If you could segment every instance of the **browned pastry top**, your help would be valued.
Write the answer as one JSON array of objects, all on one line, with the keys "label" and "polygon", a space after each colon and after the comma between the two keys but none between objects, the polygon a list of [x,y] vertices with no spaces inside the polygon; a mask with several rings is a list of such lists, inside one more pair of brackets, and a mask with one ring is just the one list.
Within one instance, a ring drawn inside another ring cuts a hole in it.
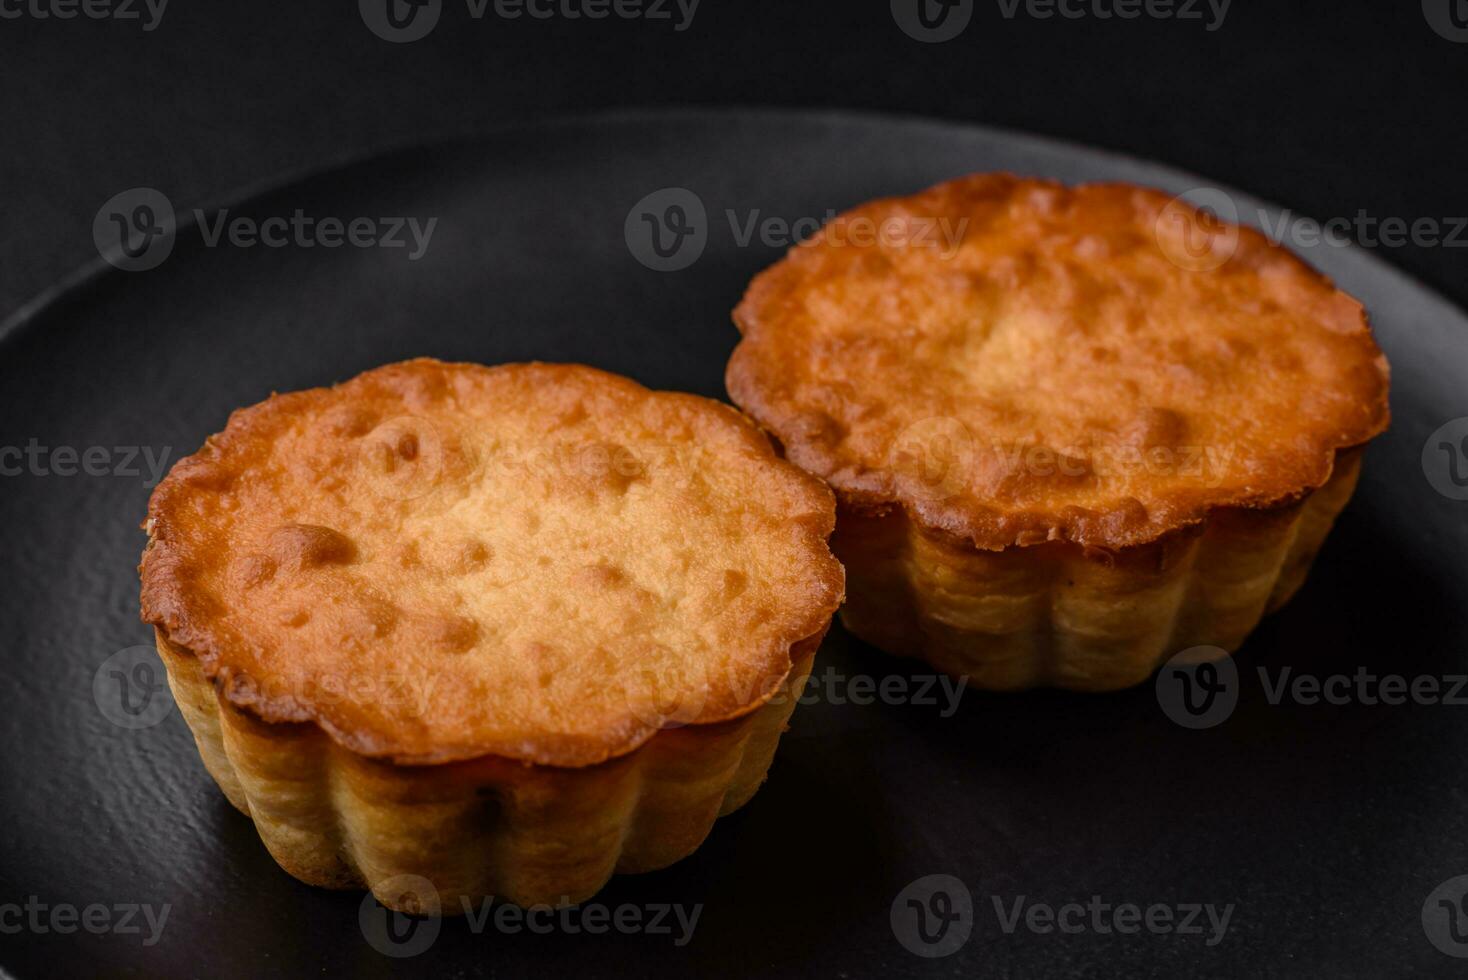
[{"label": "browned pastry top", "polygon": [[1001,173],[956,179],[909,197],[875,201],[845,213],[755,278],[733,316],[743,335],[727,369],[731,397],[782,441],[789,459],[829,481],[846,503],[863,508],[904,507],[922,523],[991,550],[1061,539],[1104,550],[1140,544],[1204,520],[1212,507],[1272,507],[1320,487],[1329,477],[1337,450],[1365,443],[1388,425],[1388,368],[1359,303],[1259,232],[1224,223],[1158,191],[1122,184],[1065,185]]},{"label": "browned pastry top", "polygon": [[439,762],[490,754],[550,765],[581,766],[628,752],[666,724],[715,722],[747,714],[768,699],[789,670],[792,645],[822,631],[843,595],[842,571],[827,549],[835,505],[826,486],[777,457],[765,436],[733,409],[702,397],[649,390],[627,379],[579,365],[524,364],[488,367],[418,360],[376,369],[337,386],[280,395],[233,414],[226,429],[174,468],[152,495],[142,567],[142,617],[196,656],[229,700],[275,722],[315,722],[353,752],[405,762]]}]

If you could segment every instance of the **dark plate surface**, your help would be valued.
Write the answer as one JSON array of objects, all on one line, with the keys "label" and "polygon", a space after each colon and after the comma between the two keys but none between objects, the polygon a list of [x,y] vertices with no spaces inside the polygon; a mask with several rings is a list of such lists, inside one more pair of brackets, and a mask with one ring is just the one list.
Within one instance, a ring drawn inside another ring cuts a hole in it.
[{"label": "dark plate surface", "polygon": [[[742,243],[750,218],[812,221],[873,196],[904,193],[969,170],[1008,169],[1071,180],[1128,179],[1186,192],[1208,182],[1126,158],[985,129],[830,114],[737,113],[622,116],[505,132],[468,144],[407,151],[302,182],[230,209],[230,217],[439,218],[425,255],[410,262],[407,248],[210,246],[186,221],[167,260],[149,272],[106,271],[59,295],[0,338],[0,447],[36,447],[0,485],[5,684],[0,685],[0,907],[0,966],[18,976],[482,975],[1135,976],[1461,975],[1468,963],[1433,948],[1423,920],[1454,941],[1433,890],[1468,871],[1468,706],[1271,703],[1258,672],[1438,677],[1467,673],[1468,503],[1452,499],[1452,452],[1425,446],[1438,427],[1468,413],[1468,318],[1362,249],[1321,246],[1301,251],[1367,305],[1394,369],[1394,428],[1371,447],[1361,487],[1300,596],[1263,624],[1238,657],[1241,693],[1231,718],[1203,731],[1173,724],[1150,686],[1111,696],[963,694],[956,712],[898,697],[865,705],[852,680],[896,675],[921,690],[925,670],[886,659],[834,628],[816,667],[829,678],[797,712],[765,788],[687,860],[661,873],[616,879],[594,902],[607,907],[702,906],[691,941],[645,931],[533,934],[447,921],[421,956],[390,959],[363,939],[360,895],[313,890],[285,875],[209,781],[176,709],[147,707],[103,662],[151,637],[138,621],[136,574],[150,458],[188,454],[238,406],[416,354],[493,363],[529,359],[584,361],[659,386],[723,398],[722,369],[737,336],[728,315],[748,279],[789,244],[772,225]],[[1106,904],[1235,906],[1221,942],[1203,934],[1101,932],[1088,909],[1074,934],[1000,925],[1022,895],[1025,905]],[[646,268],[627,244],[628,215],[642,198],[667,186],[690,189],[705,209],[702,255],[676,273]],[[972,895],[972,921],[950,924],[951,956],[922,959],[914,914],[895,898],[917,878],[956,876]],[[75,452],[109,475],[66,475],[68,454]],[[1260,202],[1234,193],[1220,199],[1252,221]],[[92,932],[57,910],[94,905]],[[169,913],[154,943],[144,912]]]}]

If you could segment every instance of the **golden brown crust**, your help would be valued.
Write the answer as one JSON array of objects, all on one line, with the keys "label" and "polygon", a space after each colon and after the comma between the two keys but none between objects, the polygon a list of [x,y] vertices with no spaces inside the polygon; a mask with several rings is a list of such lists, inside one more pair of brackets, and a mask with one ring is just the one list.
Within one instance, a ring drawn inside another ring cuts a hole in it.
[{"label": "golden brown crust", "polygon": [[1222,224],[1159,191],[1118,184],[1065,185],[998,173],[956,179],[910,197],[876,201],[841,215],[754,280],[733,316],[743,335],[727,367],[730,396],[782,442],[789,459],[829,481],[846,506],[878,513],[899,505],[920,525],[950,534],[986,551],[1059,540],[1105,551],[1145,544],[1205,521],[1214,509],[1286,507],[1327,482],[1338,450],[1359,446],[1386,429],[1388,370],[1359,303],[1253,229]]},{"label": "golden brown crust", "polygon": [[777,458],[764,435],[730,407],[691,395],[650,391],[631,381],[584,366],[531,364],[485,367],[418,360],[376,369],[335,387],[279,395],[233,414],[226,429],[173,469],[150,500],[142,574],[142,614],[173,644],[192,653],[227,700],[269,722],[314,722],[353,753],[405,763],[439,763],[491,755],[554,766],[585,766],[632,751],[666,725],[711,723],[744,716],[768,699],[790,670],[792,647],[823,630],[842,597],[843,573],[825,544],[834,524],[834,501],[825,486]]}]

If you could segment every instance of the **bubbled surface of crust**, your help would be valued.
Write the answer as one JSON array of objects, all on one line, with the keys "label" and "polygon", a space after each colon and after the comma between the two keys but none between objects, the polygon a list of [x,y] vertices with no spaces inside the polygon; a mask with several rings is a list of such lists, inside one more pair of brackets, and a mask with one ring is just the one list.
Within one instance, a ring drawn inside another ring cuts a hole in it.
[{"label": "bubbled surface of crust", "polygon": [[226,702],[266,722],[312,722],[353,754],[401,763],[442,763],[490,755],[553,766],[586,766],[631,752],[669,724],[710,724],[744,716],[764,703],[790,673],[792,648],[823,631],[842,597],[844,575],[825,544],[835,521],[830,490],[777,457],[767,439],[735,410],[708,399],[647,389],[624,378],[579,365],[520,364],[490,367],[419,360],[378,368],[337,386],[280,395],[231,415],[227,428],[175,467],[150,500],[142,575],[142,613],[170,644],[193,655]]},{"label": "bubbled surface of crust", "polygon": [[899,504],[918,524],[962,538],[984,551],[1058,540],[1107,551],[1145,544],[1206,521],[1213,509],[1287,506],[1327,483],[1338,451],[1365,443],[1388,425],[1388,370],[1360,304],[1259,232],[1218,222],[1159,191],[1118,184],[1066,185],[1000,173],[957,179],[909,197],[875,201],[844,213],[753,281],[733,316],[743,335],[726,371],[730,396],[782,441],[788,458],[830,482],[845,505],[879,513]]}]

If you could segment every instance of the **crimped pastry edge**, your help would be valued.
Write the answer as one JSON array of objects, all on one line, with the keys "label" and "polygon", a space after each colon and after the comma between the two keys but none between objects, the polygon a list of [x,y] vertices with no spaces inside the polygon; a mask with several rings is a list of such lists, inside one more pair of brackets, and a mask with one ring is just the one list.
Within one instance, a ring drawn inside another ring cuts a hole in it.
[{"label": "crimped pastry edge", "polygon": [[736,719],[663,729],[630,753],[587,767],[556,767],[495,756],[435,764],[405,765],[356,754],[311,722],[269,722],[230,701],[206,674],[197,656],[154,630],[171,689],[193,734],[204,766],[231,804],[252,819],[269,852],[284,871],[312,886],[342,889],[365,888],[390,909],[417,914],[458,915],[487,897],[526,906],[575,904],[594,896],[614,874],[658,870],[686,857],[704,841],[716,819],[748,803],[764,780],[826,628],[791,647],[791,668],[774,694],[755,710]]},{"label": "crimped pastry edge", "polygon": [[877,511],[844,503],[833,547],[848,572],[848,599],[840,614],[846,629],[890,654],[922,659],[980,689],[1013,691],[1046,686],[1091,692],[1117,690],[1145,682],[1171,655],[1202,645],[1235,652],[1264,616],[1286,603],[1303,585],[1315,557],[1357,484],[1364,446],[1339,451],[1324,487],[1270,508],[1217,508],[1199,523],[1148,544],[1115,550],[1095,549],[1060,541],[985,552],[958,536],[926,527],[901,508]]},{"label": "crimped pastry edge", "polygon": [[[1170,518],[1160,525],[1137,519],[1138,510],[1115,507],[1086,513],[1073,508],[1062,514],[1039,509],[999,510],[964,494],[940,502],[925,493],[912,494],[888,467],[869,466],[850,452],[829,414],[795,400],[792,360],[781,352],[781,307],[799,285],[803,252],[820,247],[823,232],[789,249],[782,259],[761,270],[750,282],[731,316],[741,336],[726,365],[725,384],[732,401],[764,427],[787,459],[828,483],[843,503],[881,512],[898,505],[928,528],[968,539],[976,547],[994,551],[1040,542],[1063,541],[1089,548],[1118,549],[1149,544],[1207,524],[1216,510],[1236,508],[1270,509],[1291,504],[1325,485],[1338,454],[1362,446],[1388,429],[1390,367],[1373,336],[1367,311],[1326,276],[1252,227],[1232,223],[1239,255],[1264,256],[1332,290],[1360,308],[1359,339],[1370,362],[1374,390],[1360,392],[1363,407],[1370,396],[1370,413],[1350,429],[1323,439],[1302,456],[1310,476],[1227,498],[1194,501],[1181,494],[1167,501]],[[874,198],[836,216],[841,219],[883,214],[884,209],[910,200],[962,196],[987,183],[1042,187],[1068,193],[1137,194],[1163,201],[1176,200],[1158,189],[1122,182],[1097,182],[1068,185],[1056,180],[1000,172],[970,174],[943,181],[909,196]]]},{"label": "crimped pastry edge", "polygon": [[531,362],[484,365],[421,357],[374,367],[336,385],[275,394],[261,402],[233,411],[223,431],[211,435],[197,452],[180,460],[153,492],[143,527],[149,537],[139,564],[141,618],[192,652],[229,700],[269,722],[314,722],[355,753],[406,764],[454,762],[484,754],[502,754],[538,764],[568,766],[591,765],[632,752],[656,734],[656,729],[632,717],[594,737],[537,740],[534,731],[519,740],[476,745],[469,749],[406,751],[394,738],[335,721],[307,696],[271,695],[270,677],[255,676],[231,663],[238,639],[180,566],[187,549],[179,531],[179,513],[192,490],[191,482],[208,476],[217,461],[267,431],[289,423],[299,405],[364,381],[463,370],[491,375],[533,370],[549,385],[573,377],[592,378],[616,391],[694,407],[731,429],[746,448],[781,468],[820,504],[817,519],[794,517],[790,523],[806,540],[817,560],[815,582],[799,604],[804,614],[791,631],[751,655],[763,669],[757,681],[744,687],[754,695],[727,703],[704,703],[699,722],[718,723],[755,711],[777,683],[776,672],[788,670],[784,645],[818,629],[825,631],[844,597],[844,574],[826,543],[835,526],[834,494],[822,480],[784,459],[758,424],[732,406],[691,393],[651,389],[630,378],[582,364]]}]

